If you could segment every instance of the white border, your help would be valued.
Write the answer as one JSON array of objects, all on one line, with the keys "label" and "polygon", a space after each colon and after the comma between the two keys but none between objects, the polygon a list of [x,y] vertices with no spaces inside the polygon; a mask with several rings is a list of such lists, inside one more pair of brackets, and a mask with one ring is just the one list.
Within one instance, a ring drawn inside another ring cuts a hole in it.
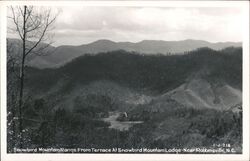
[{"label": "white border", "polygon": [[[249,2],[247,1],[6,1],[0,2],[1,22],[1,53],[0,57],[1,73],[1,118],[1,160],[6,161],[13,161],[17,160],[21,161],[25,161],[29,160],[33,161],[42,160],[54,160],[58,161],[71,160],[103,160],[107,161],[118,160],[127,160],[131,161],[140,160],[145,160],[149,161],[156,160],[204,160],[236,161],[240,160],[245,161],[249,161]],[[87,6],[127,6],[170,7],[241,7],[244,11],[244,26],[242,27],[243,33],[243,154],[225,154],[227,155],[217,154],[214,155],[210,154],[139,154],[7,154],[6,151],[6,121],[6,64],[6,27],[6,6],[11,5],[25,5],[23,4],[41,6],[80,6],[78,5]]]}]

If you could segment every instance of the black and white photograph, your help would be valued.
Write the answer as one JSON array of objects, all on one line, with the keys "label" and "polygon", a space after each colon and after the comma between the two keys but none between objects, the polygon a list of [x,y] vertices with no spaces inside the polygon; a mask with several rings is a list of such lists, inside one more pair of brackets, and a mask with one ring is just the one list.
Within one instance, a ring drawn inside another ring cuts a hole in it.
[{"label": "black and white photograph", "polygon": [[172,154],[176,155],[185,154],[203,155],[210,154],[242,155],[244,150],[243,134],[248,128],[243,126],[243,116],[250,117],[243,113],[248,111],[248,98],[244,100],[244,93],[248,96],[248,79],[244,76],[244,72],[248,66],[244,67],[244,51],[250,50],[244,48],[244,29],[246,14],[240,5],[212,5],[208,6],[162,5],[136,5],[104,5],[89,5],[85,3],[74,5],[63,5],[58,2],[52,5],[14,3],[5,5],[6,19],[5,38],[6,46],[5,67],[6,79],[5,86],[0,87],[6,89],[5,107],[1,106],[6,113],[1,112],[1,120],[5,120],[5,126],[4,130],[6,134],[6,146],[1,146],[9,154],[69,154],[140,154],[146,156],[152,154]]}]

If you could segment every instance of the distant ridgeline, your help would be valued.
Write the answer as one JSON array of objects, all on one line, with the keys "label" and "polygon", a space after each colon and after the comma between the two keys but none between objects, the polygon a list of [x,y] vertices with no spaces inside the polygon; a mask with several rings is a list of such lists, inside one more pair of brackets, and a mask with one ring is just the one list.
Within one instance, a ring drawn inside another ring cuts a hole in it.
[{"label": "distant ridgeline", "polygon": [[[48,46],[45,52],[45,56],[31,56],[28,58],[27,65],[34,67],[41,68],[52,68],[59,67],[68,63],[74,59],[80,56],[87,54],[97,54],[101,52],[107,52],[120,50],[124,50],[130,52],[134,52],[144,54],[158,54],[160,53],[164,55],[180,55],[188,51],[194,50],[198,48],[206,47],[210,48],[214,50],[221,50],[227,47],[240,47],[243,45],[239,42],[223,42],[213,43],[201,40],[197,40],[187,39],[189,40],[175,41],[149,40],[144,40],[136,43],[128,42],[115,42],[108,40],[99,40],[91,43],[78,46],[64,45],[56,47],[52,46]],[[20,40],[16,39],[8,39],[8,44],[14,46],[14,50],[9,54],[13,54],[17,53],[21,48],[21,44]],[[45,44],[40,44],[40,46],[47,45]],[[32,44],[32,42],[29,43]]]},{"label": "distant ridgeline", "polygon": [[165,55],[161,54],[151,55],[140,54],[135,52],[130,52],[122,50],[101,53],[93,55],[87,54],[79,57],[59,68],[53,69],[40,69],[29,67],[27,75],[28,87],[34,90],[46,91],[60,82],[64,81],[63,90],[69,90],[74,87],[74,84],[87,84],[93,81],[102,80],[109,80],[134,89],[142,89],[156,93],[163,93],[175,88],[184,83],[188,80],[194,78],[202,78],[215,85],[228,84],[233,87],[241,90],[242,86],[242,47],[230,47],[222,50],[216,51],[209,48],[200,48],[181,55]]}]

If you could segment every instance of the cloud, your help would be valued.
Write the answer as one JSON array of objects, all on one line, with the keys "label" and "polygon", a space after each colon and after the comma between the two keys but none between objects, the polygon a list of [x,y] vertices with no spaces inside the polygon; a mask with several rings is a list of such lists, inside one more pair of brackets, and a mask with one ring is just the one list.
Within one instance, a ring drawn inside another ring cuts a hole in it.
[{"label": "cloud", "polygon": [[88,43],[100,39],[109,39],[115,41],[128,41],[135,42],[147,39],[169,40],[200,39],[214,42],[221,41],[242,41],[241,34],[242,36],[242,13],[240,8],[207,7],[199,8],[184,8],[162,7],[100,7],[96,6],[90,7],[76,6],[64,7],[56,7],[56,10],[62,10],[61,14],[59,15],[55,24],[55,39],[56,45],[70,44],[71,45],[80,45],[84,43]]}]

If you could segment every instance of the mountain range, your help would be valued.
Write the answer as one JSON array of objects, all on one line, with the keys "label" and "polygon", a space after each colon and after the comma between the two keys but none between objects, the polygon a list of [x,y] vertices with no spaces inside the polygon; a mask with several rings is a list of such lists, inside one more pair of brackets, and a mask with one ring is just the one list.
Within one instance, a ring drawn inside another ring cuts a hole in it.
[{"label": "mountain range", "polygon": [[[237,47],[243,46],[241,42],[224,42],[212,43],[207,41],[201,40],[194,40],[190,39],[179,41],[174,41],[152,40],[144,40],[136,43],[128,42],[116,42],[102,39],[91,43],[78,46],[66,45],[55,47],[51,46],[47,49],[47,53],[50,53],[43,56],[34,56],[29,59],[28,65],[39,68],[53,68],[58,67],[64,65],[69,62],[78,57],[87,54],[96,54],[102,52],[106,52],[118,50],[123,50],[131,52],[135,52],[145,54],[161,54],[165,55],[174,54],[182,54],[185,52],[191,51],[203,47],[207,47],[216,50],[220,50],[224,48],[232,46]],[[21,42],[16,39],[8,39],[15,44],[21,44]]]},{"label": "mountain range", "polygon": [[[31,143],[40,145],[40,130],[43,126],[43,132],[48,139],[46,143],[47,147],[92,147],[110,148],[115,147],[133,148],[142,147],[173,148],[212,148],[216,145],[225,142],[235,148],[237,153],[241,153],[242,147],[242,47],[229,47],[222,49],[222,45],[214,45],[215,49],[197,46],[192,51],[188,51],[189,42],[182,46],[186,49],[178,49],[175,44],[176,51],[185,51],[168,54],[169,50],[158,55],[159,44],[168,42],[143,41],[140,51],[134,51],[121,50],[116,43],[105,40],[101,40],[91,44],[74,47],[70,46],[50,47],[55,52],[50,55],[29,57],[30,66],[26,67],[25,74],[24,118],[30,118],[23,123],[27,129],[34,129],[31,136],[38,136],[38,140],[33,139]],[[18,85],[17,68],[10,66],[8,74],[8,107],[12,107],[11,101],[17,93]],[[29,120],[38,120],[42,118],[48,119],[48,123],[39,125]],[[228,46],[237,46],[237,44],[222,44]],[[156,50],[146,50],[146,48],[153,49],[153,45]],[[193,40],[185,40],[193,43]],[[145,48],[145,53],[141,52]]]}]

